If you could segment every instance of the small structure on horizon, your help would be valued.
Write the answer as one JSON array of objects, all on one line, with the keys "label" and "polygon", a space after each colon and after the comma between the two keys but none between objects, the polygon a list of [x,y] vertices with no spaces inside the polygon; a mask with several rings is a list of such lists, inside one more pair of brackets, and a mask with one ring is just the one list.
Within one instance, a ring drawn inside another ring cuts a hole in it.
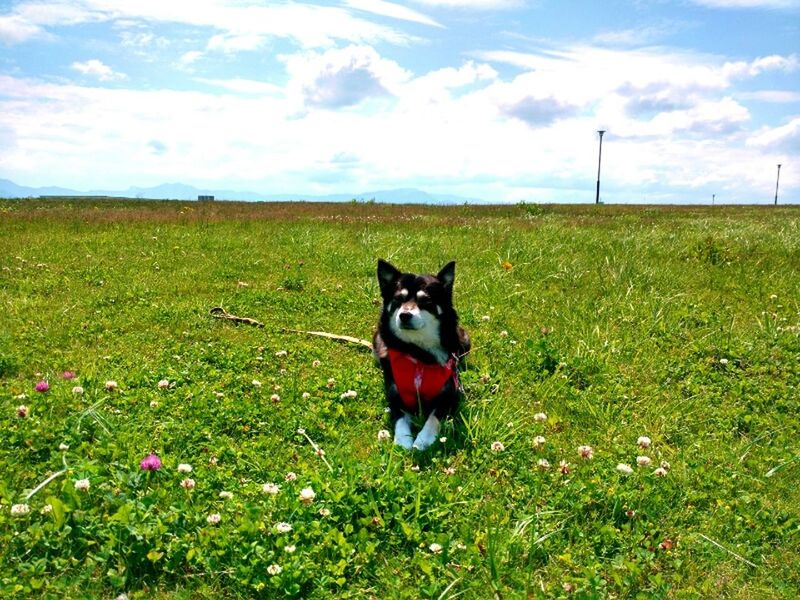
[{"label": "small structure on horizon", "polygon": [[212,195],[198,195],[198,201],[214,201],[216,196]]}]

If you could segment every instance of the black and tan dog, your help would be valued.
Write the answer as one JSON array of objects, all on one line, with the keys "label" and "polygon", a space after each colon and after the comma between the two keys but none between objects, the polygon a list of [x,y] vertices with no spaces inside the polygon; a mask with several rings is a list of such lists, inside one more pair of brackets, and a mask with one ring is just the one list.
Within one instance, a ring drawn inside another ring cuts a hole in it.
[{"label": "black and tan dog", "polygon": [[[383,308],[373,343],[374,354],[383,371],[386,395],[394,432],[394,443],[406,449],[426,450],[438,437],[441,420],[455,412],[462,392],[458,377],[458,361],[470,348],[469,336],[459,324],[452,298],[456,262],[449,262],[436,276],[403,273],[387,262],[378,260],[377,274],[383,301]],[[424,425],[415,438],[411,431],[411,416],[416,414],[426,417]]]}]

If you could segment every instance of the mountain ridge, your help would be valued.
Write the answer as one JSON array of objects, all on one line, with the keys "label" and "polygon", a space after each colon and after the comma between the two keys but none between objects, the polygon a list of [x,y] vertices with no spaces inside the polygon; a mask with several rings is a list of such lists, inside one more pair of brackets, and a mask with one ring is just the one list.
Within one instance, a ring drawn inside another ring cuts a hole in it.
[{"label": "mountain ridge", "polygon": [[167,183],[149,187],[130,186],[127,190],[98,190],[82,191],[56,186],[31,187],[19,185],[9,179],[0,179],[0,198],[23,198],[53,196],[106,197],[153,199],[196,200],[199,195],[213,195],[216,200],[249,201],[314,201],[327,202],[372,201],[388,203],[443,204],[480,203],[477,199],[448,194],[432,194],[416,188],[398,188],[355,194],[331,194],[323,195],[288,193],[284,194],[263,194],[258,192],[201,188],[179,182]]}]

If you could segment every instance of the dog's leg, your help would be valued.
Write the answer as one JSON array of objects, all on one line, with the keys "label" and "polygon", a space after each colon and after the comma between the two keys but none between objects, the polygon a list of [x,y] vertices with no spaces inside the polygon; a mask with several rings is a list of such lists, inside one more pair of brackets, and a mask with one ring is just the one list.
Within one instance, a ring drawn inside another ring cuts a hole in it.
[{"label": "dog's leg", "polygon": [[411,417],[407,414],[402,414],[404,415],[396,420],[395,425],[395,430],[394,443],[407,450],[411,450],[414,439],[411,433]]},{"label": "dog's leg", "polygon": [[435,442],[438,437],[440,428],[440,421],[434,412],[432,412],[427,419],[423,427],[417,436],[413,443],[413,448],[419,451],[423,451],[430,447]]}]

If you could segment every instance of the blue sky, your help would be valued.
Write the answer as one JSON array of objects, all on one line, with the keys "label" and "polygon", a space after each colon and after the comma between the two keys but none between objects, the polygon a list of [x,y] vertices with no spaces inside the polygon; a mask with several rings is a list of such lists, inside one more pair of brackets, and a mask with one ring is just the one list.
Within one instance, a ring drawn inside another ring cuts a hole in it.
[{"label": "blue sky", "polygon": [[707,203],[715,193],[718,202],[770,203],[774,195],[776,165],[781,162],[781,202],[800,202],[800,0],[559,0],[346,0],[339,2],[270,2],[246,0],[73,0],[0,2],[0,177],[31,186],[56,185],[80,189],[120,189],[178,181],[200,187],[300,194],[356,193],[411,186],[436,194],[455,194],[490,202],[582,202],[594,200],[599,129],[607,130],[603,141],[602,196],[605,202]]}]

